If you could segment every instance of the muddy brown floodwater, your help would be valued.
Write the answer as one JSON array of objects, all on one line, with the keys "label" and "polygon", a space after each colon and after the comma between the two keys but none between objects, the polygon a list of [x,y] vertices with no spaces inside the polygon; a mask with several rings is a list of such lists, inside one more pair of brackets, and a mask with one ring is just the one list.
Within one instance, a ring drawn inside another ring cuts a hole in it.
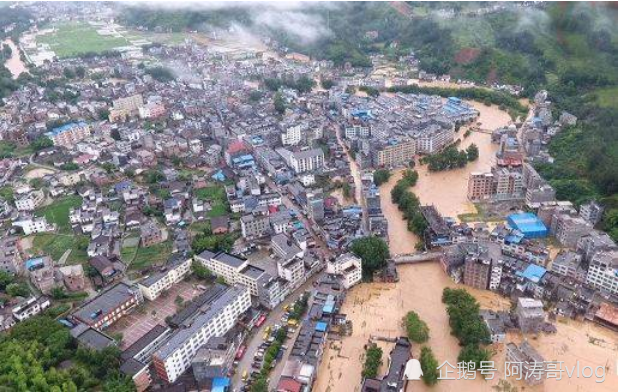
[{"label": "muddy brown floodwater", "polygon": [[2,42],[7,45],[11,48],[12,52],[11,58],[6,61],[4,65],[11,73],[15,80],[21,73],[26,72],[26,67],[20,56],[20,52],[18,47],[14,43],[10,38]]},{"label": "muddy brown floodwater", "polygon": [[[362,379],[361,374],[364,357],[364,347],[372,336],[394,337],[404,335],[401,319],[410,310],[416,311],[430,328],[431,336],[428,342],[440,364],[446,360],[455,365],[460,348],[457,341],[450,333],[447,313],[440,299],[444,287],[465,287],[456,285],[445,274],[438,263],[398,266],[400,281],[394,284],[376,283],[364,283],[350,289],[341,310],[353,324],[352,335],[341,340],[328,342],[314,387],[319,392],[359,391]],[[594,379],[576,378],[546,381],[544,385],[532,388],[511,379],[507,380],[520,390],[559,392],[582,391],[616,391],[618,383],[616,364],[618,357],[618,334],[588,323],[561,320],[557,324],[557,334],[529,337],[530,343],[548,360],[563,361],[565,366],[571,367],[579,360],[581,366],[609,366],[604,383],[596,383]],[[443,215],[455,217],[460,213],[475,212],[474,205],[467,201],[467,181],[470,171],[488,171],[493,163],[496,146],[491,144],[490,135],[474,132],[459,145],[464,148],[474,142],[479,147],[480,159],[460,170],[430,174],[424,167],[418,167],[419,181],[413,189],[423,204],[434,204]],[[414,246],[418,239],[409,232],[400,212],[390,200],[390,191],[401,176],[401,171],[396,171],[380,189],[383,212],[389,223],[389,234],[391,254],[414,252]],[[436,386],[429,388],[419,381],[410,382],[406,391],[493,391],[499,380],[504,378],[505,349],[497,345],[493,359],[498,370],[493,380],[487,382],[479,377],[475,380],[441,380]],[[480,112],[481,128],[492,129],[509,124],[510,116],[496,107],[472,103]],[[509,310],[510,304],[508,300],[490,291],[479,291],[466,287],[484,307],[496,310]],[[383,359],[386,365],[391,344],[380,343],[384,351]],[[520,342],[523,337],[519,334],[511,334],[506,341]],[[413,355],[418,358],[421,345],[413,344]],[[380,375],[387,370],[383,364]],[[460,130],[459,137],[463,137],[464,130]]]}]

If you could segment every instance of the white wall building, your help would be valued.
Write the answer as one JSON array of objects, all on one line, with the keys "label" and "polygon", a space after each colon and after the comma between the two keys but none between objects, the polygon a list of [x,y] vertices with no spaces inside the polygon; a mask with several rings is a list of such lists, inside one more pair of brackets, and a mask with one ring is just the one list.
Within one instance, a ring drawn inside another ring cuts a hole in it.
[{"label": "white wall building", "polygon": [[350,253],[346,253],[338,257],[334,260],[329,260],[327,263],[327,273],[332,274],[341,275],[344,288],[348,289],[362,280],[362,264],[361,259]]}]

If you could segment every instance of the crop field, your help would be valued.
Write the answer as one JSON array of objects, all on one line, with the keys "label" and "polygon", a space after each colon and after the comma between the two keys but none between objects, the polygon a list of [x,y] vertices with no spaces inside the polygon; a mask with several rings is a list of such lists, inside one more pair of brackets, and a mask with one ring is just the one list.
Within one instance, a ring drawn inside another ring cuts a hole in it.
[{"label": "crop field", "polygon": [[100,35],[94,27],[84,23],[69,23],[55,26],[57,30],[53,33],[48,35],[42,35],[37,37],[38,43],[45,43],[49,45],[51,50],[53,50],[59,58],[65,58],[74,56],[85,53],[92,52],[98,53],[124,46],[129,45],[128,39],[109,36]]}]

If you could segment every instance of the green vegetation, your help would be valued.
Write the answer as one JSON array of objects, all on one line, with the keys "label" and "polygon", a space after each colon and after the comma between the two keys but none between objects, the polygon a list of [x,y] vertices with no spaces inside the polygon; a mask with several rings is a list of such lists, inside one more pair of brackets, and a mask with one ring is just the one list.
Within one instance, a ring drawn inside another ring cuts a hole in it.
[{"label": "green vegetation", "polygon": [[176,79],[171,69],[161,66],[156,66],[154,67],[147,68],[145,72],[149,75],[154,79],[160,82],[168,82]]},{"label": "green vegetation", "polygon": [[435,385],[439,380],[440,374],[438,368],[439,364],[434,355],[430,347],[425,346],[421,348],[420,360],[421,368],[423,372],[422,378],[425,384],[429,386]]},{"label": "green vegetation", "polygon": [[251,387],[252,392],[260,391],[267,392],[268,390],[268,375],[274,366],[274,362],[276,357],[287,337],[287,329],[285,326],[278,329],[275,334],[275,340],[268,348],[264,354],[264,359],[261,370],[258,376]]},{"label": "green vegetation", "polygon": [[451,327],[452,334],[458,338],[460,345],[464,347],[461,351],[458,357],[458,362],[472,362],[476,363],[476,369],[480,369],[480,361],[488,361],[492,355],[490,351],[481,346],[491,343],[490,333],[485,323],[482,319],[479,313],[480,308],[478,303],[475,298],[464,289],[455,289],[445,288],[442,297],[442,302],[446,304],[449,317],[449,323]]},{"label": "green vegetation", "polygon": [[307,310],[308,306],[308,294],[304,294],[296,301],[295,301],[293,306],[289,313],[289,320],[296,320],[300,321]]},{"label": "green vegetation", "polygon": [[209,202],[212,209],[208,211],[206,215],[211,218],[225,215],[229,213],[229,206],[227,200],[225,189],[223,185],[214,185],[203,188],[195,190],[194,194],[198,198]]},{"label": "green vegetation", "polygon": [[451,145],[437,153],[425,156],[419,161],[423,164],[428,164],[429,171],[442,171],[463,168],[467,163],[478,159],[479,153],[478,147],[474,144],[472,144],[465,150],[458,150],[455,145]]},{"label": "green vegetation", "polygon": [[408,338],[412,341],[418,343],[422,343],[426,342],[429,338],[429,328],[427,325],[420,317],[417,313],[413,311],[409,311],[403,319],[403,323],[406,330]]},{"label": "green vegetation", "polygon": [[315,85],[315,81],[307,76],[302,76],[296,80],[289,78],[268,78],[264,79],[264,84],[267,89],[271,91],[278,91],[282,87],[290,88],[295,89],[302,93],[309,92]]},{"label": "green vegetation", "polygon": [[86,23],[72,22],[55,26],[56,30],[53,34],[37,36],[37,42],[48,44],[59,58],[75,57],[80,55],[106,52],[129,44],[125,38],[120,38],[109,36],[103,36],[98,33],[95,28]]},{"label": "green vegetation", "polygon": [[83,263],[88,259],[87,252],[89,241],[88,237],[81,235],[70,235],[47,233],[37,233],[33,239],[33,253],[43,255],[49,255],[54,261],[58,262],[64,253],[69,249],[72,249],[65,263],[70,265]]},{"label": "green vegetation", "polygon": [[172,252],[172,242],[170,240],[147,247],[139,247],[132,262],[130,262],[130,269],[135,270],[141,270],[148,267],[156,265],[163,265],[169,258]]},{"label": "green vegetation", "polygon": [[202,232],[197,234],[193,239],[191,246],[192,249],[195,254],[199,254],[205,250],[218,251],[223,251],[230,252],[234,243],[238,237],[238,233],[213,234],[209,227],[206,227]]},{"label": "green vegetation", "polygon": [[81,206],[82,202],[82,198],[76,195],[71,195],[55,201],[49,205],[41,208],[36,211],[37,215],[44,216],[47,218],[48,223],[52,224],[56,224],[60,233],[71,233],[71,225],[69,219],[69,209]]},{"label": "green vegetation", "polygon": [[201,263],[194,260],[192,264],[192,271],[195,276],[200,279],[211,279],[213,276],[212,272],[206,267]]},{"label": "green vegetation", "polygon": [[[78,348],[68,329],[49,316],[34,316],[16,325],[0,341],[0,383],[6,390],[25,391],[63,391],[96,390],[129,392],[135,390],[132,380],[119,372],[120,362],[120,351],[116,346],[109,347],[99,352],[82,348]],[[59,367],[65,360],[66,366]]]},{"label": "green vegetation", "polygon": [[390,178],[391,174],[389,170],[387,169],[377,169],[373,174],[373,180],[375,185],[378,186],[382,185],[382,184],[387,182]]},{"label": "green vegetation", "polygon": [[0,198],[1,198],[11,203],[15,201],[14,193],[14,189],[10,186],[3,186],[5,187],[0,187]]},{"label": "green vegetation", "polygon": [[365,360],[362,375],[365,378],[376,378],[378,375],[378,371],[380,366],[382,362],[382,356],[383,352],[381,348],[374,344],[372,344],[366,349],[365,356]]},{"label": "green vegetation", "polygon": [[362,272],[364,280],[371,280],[375,272],[385,267],[387,260],[389,257],[389,249],[387,244],[381,238],[372,236],[358,239],[353,241],[350,250],[358,257],[362,260]]},{"label": "green vegetation", "polygon": [[408,222],[408,230],[419,236],[423,236],[427,225],[427,223],[420,210],[420,201],[416,195],[408,189],[414,186],[418,179],[418,174],[415,170],[407,169],[402,177],[391,191],[391,197],[393,202],[398,205],[399,210],[403,212],[404,217]]}]

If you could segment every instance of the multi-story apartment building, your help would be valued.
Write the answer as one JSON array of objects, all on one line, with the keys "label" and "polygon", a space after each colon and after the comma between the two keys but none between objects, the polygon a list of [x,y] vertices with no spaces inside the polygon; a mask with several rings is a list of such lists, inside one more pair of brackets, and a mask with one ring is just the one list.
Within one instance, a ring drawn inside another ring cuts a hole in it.
[{"label": "multi-story apartment building", "polygon": [[175,284],[183,280],[191,271],[191,267],[193,259],[183,254],[176,254],[169,260],[165,266],[159,271],[139,282],[138,286],[141,291],[144,298],[152,301],[159,297],[161,293],[169,289]]},{"label": "multi-story apartment building", "polygon": [[613,250],[611,251],[601,251],[593,255],[589,265],[587,279],[587,283],[592,286],[601,290],[614,294],[618,294],[618,250]]},{"label": "multi-story apartment building", "polygon": [[403,140],[394,140],[383,143],[373,143],[371,147],[372,149],[371,153],[374,167],[394,167],[409,164],[416,152],[416,141],[412,139],[405,139]]},{"label": "multi-story apartment building", "polygon": [[573,251],[563,250],[556,256],[551,265],[551,270],[558,274],[575,280],[582,283],[586,281],[587,271],[581,266],[582,258],[583,256]]},{"label": "multi-story apartment building", "polygon": [[523,198],[523,185],[521,172],[505,168],[495,167],[492,170],[495,183],[495,193],[494,197],[499,200],[503,200]]},{"label": "multi-story apartment building", "polygon": [[169,340],[158,350],[153,354],[153,364],[158,376],[165,381],[172,383],[191,366],[191,361],[199,349],[212,337],[219,337],[224,335],[236,324],[238,317],[250,308],[251,302],[249,289],[241,285],[229,287],[207,305],[200,308],[199,312],[193,319],[191,323],[186,323],[173,333]]},{"label": "multi-story apartment building", "polygon": [[607,233],[596,230],[591,230],[589,233],[583,236],[578,240],[576,249],[582,256],[584,262],[589,263],[596,252],[603,251],[616,250],[618,247],[611,237]]},{"label": "multi-story apartment building", "polygon": [[535,333],[540,331],[545,321],[545,314],[542,301],[536,299],[520,297],[517,303],[516,314],[520,329],[525,333]]},{"label": "multi-story apartment building", "polygon": [[478,257],[466,257],[464,265],[464,273],[463,280],[464,284],[477,289],[484,290],[488,288],[492,264],[492,260]]},{"label": "multi-story apartment building", "polygon": [[299,286],[306,281],[306,275],[304,263],[304,260],[300,258],[294,258],[289,260],[278,260],[277,263],[278,275],[290,283],[291,290],[293,290]]},{"label": "multi-story apartment building", "polygon": [[551,228],[551,232],[561,244],[566,247],[575,248],[580,238],[592,231],[593,227],[591,223],[578,216],[573,216],[569,214],[559,214],[553,217]]},{"label": "multi-story apartment building", "polygon": [[527,188],[526,193],[525,199],[528,206],[534,208],[541,204],[539,203],[550,202],[556,200],[555,191],[553,187],[549,184],[545,184],[541,186],[534,188]]},{"label": "multi-story apartment building", "polygon": [[346,140],[347,139],[367,138],[371,136],[371,126],[364,124],[355,124],[350,126],[346,126],[344,132]]},{"label": "multi-story apartment building", "polygon": [[109,113],[109,121],[112,122],[120,121],[124,121],[132,114],[138,111],[139,108],[143,106],[143,99],[140,93],[132,96],[117,99],[113,101],[113,107]]},{"label": "multi-story apartment building", "polygon": [[416,136],[416,152],[426,154],[432,154],[437,152],[454,141],[454,126],[443,127],[436,125],[427,128]]},{"label": "multi-story apartment building", "polygon": [[473,201],[480,200],[486,200],[492,198],[494,194],[494,177],[492,173],[473,172],[470,175],[468,182],[468,191],[467,195],[469,199]]},{"label": "multi-story apartment building", "polygon": [[299,124],[288,126],[282,131],[281,136],[281,140],[283,145],[297,145],[301,142],[302,138],[302,134],[303,126],[299,122]]},{"label": "multi-story apartment building", "polygon": [[290,157],[290,165],[296,174],[322,169],[324,166],[324,154],[323,149],[317,148],[308,150],[292,153]]},{"label": "multi-story apartment building", "polygon": [[96,329],[102,329],[106,328],[130,312],[138,305],[144,301],[140,290],[136,287],[130,286],[126,283],[120,282],[100,294],[93,299],[85,303],[72,314],[72,318],[79,322],[83,323]]},{"label": "multi-story apartment building", "polygon": [[270,218],[266,215],[247,214],[241,217],[241,231],[243,238],[249,238],[249,239],[262,237],[266,235],[270,232]]},{"label": "multi-story apartment building", "polygon": [[37,207],[41,205],[45,199],[45,196],[42,190],[32,190],[15,200],[15,204],[18,211],[34,211]]},{"label": "multi-story apartment building", "polygon": [[595,201],[591,201],[581,205],[579,213],[582,218],[590,223],[594,226],[600,221],[603,215],[604,209],[600,204]]},{"label": "multi-story apartment building", "polygon": [[248,265],[248,261],[225,252],[214,253],[210,251],[206,250],[196,256],[196,261],[200,262],[214,274],[221,277],[229,284],[234,284],[238,272]]},{"label": "multi-story apartment building", "polygon": [[52,141],[55,146],[62,146],[67,148],[71,148],[78,142],[90,136],[92,130],[90,125],[84,122],[80,122],[76,123],[71,123],[55,128],[51,131],[44,134]]},{"label": "multi-story apartment building", "polygon": [[333,260],[329,260],[326,267],[327,273],[331,274],[340,275],[343,287],[348,289],[358,283],[362,280],[362,264],[361,259],[350,253],[341,255]]}]

